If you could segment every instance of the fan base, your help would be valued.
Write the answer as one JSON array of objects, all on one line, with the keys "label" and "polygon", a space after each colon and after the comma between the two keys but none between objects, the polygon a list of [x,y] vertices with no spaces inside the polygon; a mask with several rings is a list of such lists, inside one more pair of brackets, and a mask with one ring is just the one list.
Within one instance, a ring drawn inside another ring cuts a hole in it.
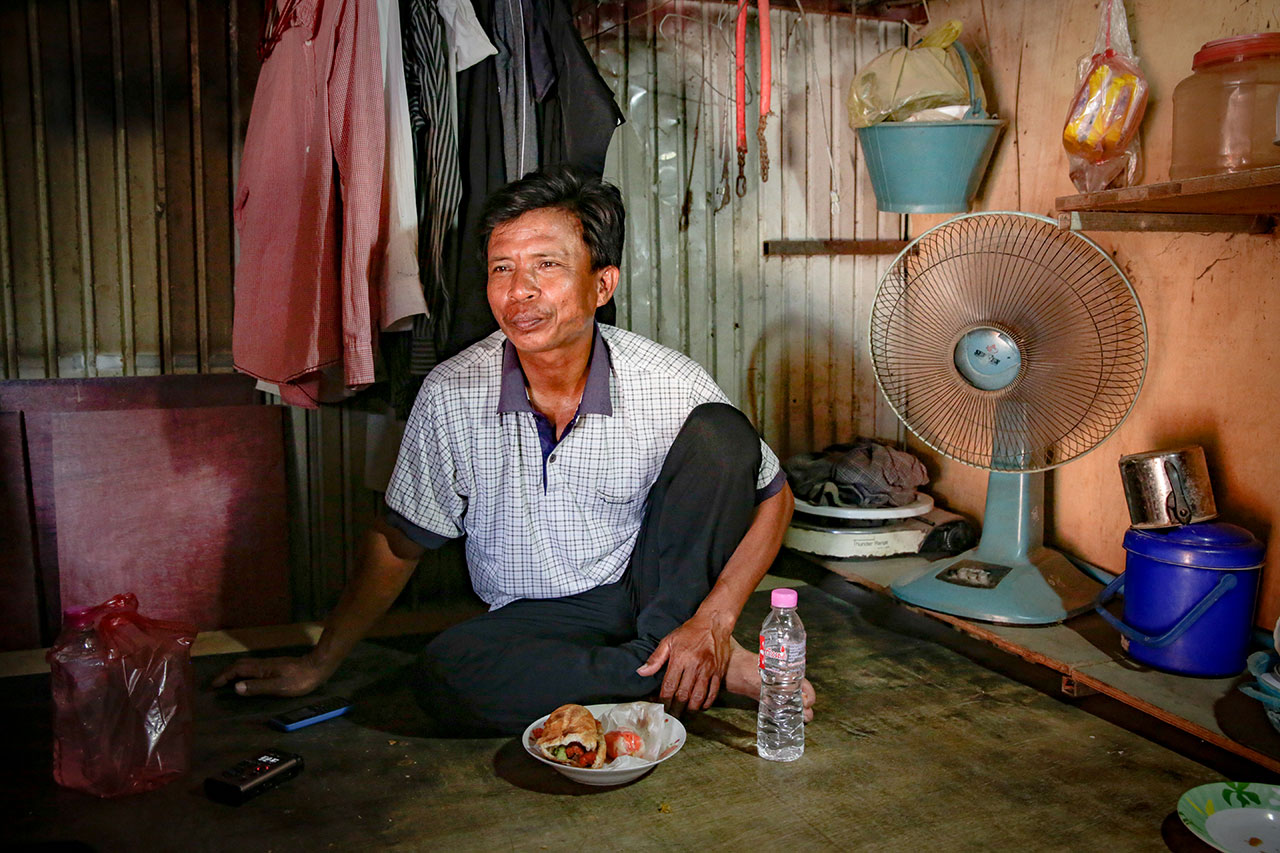
[{"label": "fan base", "polygon": [[1091,608],[1102,586],[1074,567],[1062,553],[1045,547],[1033,548],[1027,557],[1010,562],[1007,554],[992,559],[985,554],[980,543],[977,548],[931,563],[921,571],[892,585],[893,594],[908,604],[977,621],[1024,625],[1045,625],[1061,622]]}]

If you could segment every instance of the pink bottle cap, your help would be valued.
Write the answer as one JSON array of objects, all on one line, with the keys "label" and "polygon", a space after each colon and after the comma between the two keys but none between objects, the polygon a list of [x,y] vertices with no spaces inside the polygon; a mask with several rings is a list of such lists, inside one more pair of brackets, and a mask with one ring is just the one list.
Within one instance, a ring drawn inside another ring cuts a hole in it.
[{"label": "pink bottle cap", "polygon": [[798,594],[794,589],[780,588],[772,591],[771,596],[771,606],[774,608],[796,608],[798,601]]}]

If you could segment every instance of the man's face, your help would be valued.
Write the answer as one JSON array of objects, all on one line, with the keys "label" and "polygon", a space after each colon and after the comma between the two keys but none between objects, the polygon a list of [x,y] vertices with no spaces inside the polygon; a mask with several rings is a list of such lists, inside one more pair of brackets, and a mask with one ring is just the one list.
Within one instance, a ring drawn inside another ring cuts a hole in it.
[{"label": "man's face", "polygon": [[611,266],[592,272],[590,254],[582,237],[581,226],[575,215],[555,207],[530,211],[494,229],[489,237],[487,293],[489,305],[502,331],[520,352],[541,353],[568,348],[591,335],[595,309],[607,302],[617,285],[618,269]]}]

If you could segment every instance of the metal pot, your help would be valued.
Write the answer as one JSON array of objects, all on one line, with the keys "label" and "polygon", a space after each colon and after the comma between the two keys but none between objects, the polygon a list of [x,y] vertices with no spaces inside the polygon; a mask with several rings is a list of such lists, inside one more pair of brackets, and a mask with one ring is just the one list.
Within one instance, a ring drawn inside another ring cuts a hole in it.
[{"label": "metal pot", "polygon": [[1173,450],[1144,452],[1120,457],[1119,466],[1127,501],[1132,527],[1140,529],[1171,527],[1212,520],[1217,513],[1203,448],[1194,445]]}]

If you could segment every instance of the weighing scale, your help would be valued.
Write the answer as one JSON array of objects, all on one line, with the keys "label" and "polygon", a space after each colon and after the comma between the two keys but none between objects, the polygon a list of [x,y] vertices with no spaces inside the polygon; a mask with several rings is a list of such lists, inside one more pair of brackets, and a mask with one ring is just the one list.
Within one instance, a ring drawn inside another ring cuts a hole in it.
[{"label": "weighing scale", "polygon": [[795,550],[824,557],[845,558],[878,558],[925,552],[957,552],[971,545],[974,538],[973,526],[963,517],[936,507],[931,496],[917,491],[915,500],[905,506],[880,508],[816,505],[796,498],[793,518],[784,538],[784,545]]}]

